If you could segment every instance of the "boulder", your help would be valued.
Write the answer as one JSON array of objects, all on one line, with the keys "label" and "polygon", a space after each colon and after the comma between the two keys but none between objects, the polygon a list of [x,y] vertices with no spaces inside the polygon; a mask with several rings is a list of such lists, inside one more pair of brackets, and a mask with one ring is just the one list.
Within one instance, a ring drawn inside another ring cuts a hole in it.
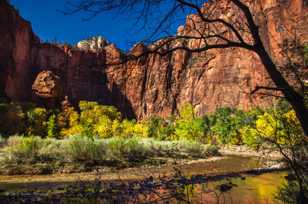
[{"label": "boulder", "polygon": [[51,71],[41,71],[37,76],[35,80],[32,85],[32,89],[34,94],[39,97],[46,98],[59,98],[61,95],[61,88],[60,77],[56,75]]}]

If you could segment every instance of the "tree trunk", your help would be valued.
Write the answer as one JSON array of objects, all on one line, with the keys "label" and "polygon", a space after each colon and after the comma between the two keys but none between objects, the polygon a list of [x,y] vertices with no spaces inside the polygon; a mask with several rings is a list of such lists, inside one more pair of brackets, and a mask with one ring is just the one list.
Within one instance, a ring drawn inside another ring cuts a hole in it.
[{"label": "tree trunk", "polygon": [[308,110],[305,105],[304,96],[298,93],[287,81],[282,75],[279,71],[264,47],[259,45],[255,51],[259,56],[268,73],[273,81],[277,87],[281,88],[283,93],[287,100],[289,102],[296,113],[297,117],[299,120],[303,130],[306,137],[308,137]]}]

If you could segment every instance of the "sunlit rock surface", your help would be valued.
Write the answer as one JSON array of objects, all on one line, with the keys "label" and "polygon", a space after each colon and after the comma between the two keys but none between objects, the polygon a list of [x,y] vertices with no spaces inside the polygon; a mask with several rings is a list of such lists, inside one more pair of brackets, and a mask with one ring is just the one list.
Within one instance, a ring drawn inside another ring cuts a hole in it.
[{"label": "sunlit rock surface", "polygon": [[[12,101],[36,101],[38,97],[33,97],[31,87],[37,76],[42,70],[50,71],[61,78],[62,94],[62,101],[66,95],[71,104],[75,105],[81,100],[89,100],[116,106],[126,116],[140,118],[148,117],[154,114],[164,116],[176,113],[182,104],[191,103],[199,115],[213,111],[219,107],[226,106],[241,108],[245,110],[257,106],[265,107],[271,105],[274,98],[258,94],[252,96],[250,92],[258,85],[264,86],[272,84],[263,66],[256,55],[246,50],[237,48],[218,50],[212,50],[205,53],[192,54],[181,50],[162,56],[155,54],[141,55],[154,45],[137,44],[126,54],[121,52],[114,44],[110,44],[100,36],[78,43],[77,47],[42,43],[32,31],[30,24],[20,17],[16,11],[4,1],[0,1],[0,93],[4,92]],[[283,62],[280,46],[286,39],[293,39],[295,29],[298,40],[302,43],[308,42],[308,10],[306,1],[302,0],[271,1],[267,0],[245,0],[253,12],[266,48],[276,62]],[[234,19],[242,23],[243,15],[227,0],[215,1],[206,7],[210,7],[217,3],[214,13],[217,17],[227,20]],[[204,25],[196,15],[189,15],[185,25],[179,27],[177,35],[196,34],[196,28],[202,28]],[[179,40],[171,45],[165,45],[160,48],[166,50],[173,46],[184,44],[192,48],[197,48],[203,44],[200,40],[192,39],[187,41]],[[141,56],[138,60],[124,61],[130,56]],[[153,43],[157,45],[165,41]],[[250,40],[248,35],[245,39]]]},{"label": "sunlit rock surface", "polygon": [[60,78],[51,71],[43,71],[39,73],[36,78],[32,85],[32,89],[35,95],[45,98],[56,98],[60,97],[61,91],[61,85]]},{"label": "sunlit rock surface", "polygon": [[98,37],[93,37],[86,40],[83,40],[77,43],[77,47],[80,49],[87,51],[89,50],[94,51],[100,51],[108,44],[107,40],[106,40],[101,36],[96,36]]}]

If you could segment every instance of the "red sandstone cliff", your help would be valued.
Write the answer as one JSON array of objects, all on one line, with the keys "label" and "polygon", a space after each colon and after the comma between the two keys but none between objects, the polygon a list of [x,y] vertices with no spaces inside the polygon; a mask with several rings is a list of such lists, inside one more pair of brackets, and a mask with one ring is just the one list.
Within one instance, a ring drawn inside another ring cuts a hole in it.
[{"label": "red sandstone cliff", "polygon": [[[104,104],[116,105],[125,116],[141,118],[154,114],[167,115],[175,113],[180,105],[186,103],[192,103],[199,115],[222,106],[229,106],[247,109],[254,106],[266,106],[272,104],[273,98],[259,95],[249,95],[256,85],[266,85],[272,83],[257,56],[243,49],[235,49],[215,50],[204,53],[192,54],[180,50],[165,56],[150,54],[139,59],[115,66],[105,66],[111,62],[119,62],[125,55],[112,44],[104,42],[98,51],[90,50],[90,46],[84,45],[89,49],[82,49],[41,43],[32,31],[30,24],[22,19],[12,7],[7,4],[5,0],[0,0],[0,92],[4,92],[12,101],[33,100],[43,103],[58,102],[66,96],[75,104],[80,100],[94,100]],[[269,52],[277,61],[281,61],[280,50],[279,46],[284,39],[292,37],[295,27],[301,42],[307,42],[308,35],[308,8],[304,0],[287,0],[283,1],[273,0],[247,0],[259,25],[263,40]],[[221,2],[215,15],[224,18],[238,18],[239,12],[226,0]],[[202,23],[198,23],[198,17],[190,14],[185,25],[179,28],[178,35],[194,33],[194,26],[202,26]],[[148,48],[139,43],[128,54],[137,55]],[[54,91],[48,89],[50,84],[55,87],[54,83],[59,83],[62,90]],[[192,47],[200,46],[199,40],[190,40],[186,42]],[[32,91],[32,87],[42,87],[47,89],[42,96],[37,88]],[[45,78],[56,78],[58,82],[44,83]],[[48,70],[53,72],[46,75],[38,74],[44,70]],[[50,92],[58,94],[45,94]],[[184,43],[180,41],[176,43]],[[35,86],[31,85],[35,82]]]}]

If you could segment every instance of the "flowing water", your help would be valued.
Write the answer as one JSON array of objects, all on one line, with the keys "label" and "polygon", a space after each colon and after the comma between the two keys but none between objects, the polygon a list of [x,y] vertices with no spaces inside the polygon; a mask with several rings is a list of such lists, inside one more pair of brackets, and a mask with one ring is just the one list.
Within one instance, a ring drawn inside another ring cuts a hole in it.
[{"label": "flowing water", "polygon": [[[190,194],[187,194],[188,200],[192,203],[216,203],[237,204],[241,203],[262,204],[268,204],[281,203],[276,198],[279,189],[285,182],[285,177],[288,173],[284,172],[275,173],[266,173],[261,175],[244,177],[246,179],[240,178],[236,178],[214,182],[211,182],[207,184],[188,185],[187,189]],[[219,187],[226,184],[233,187],[228,191],[224,192],[223,193]],[[207,189],[209,189],[215,190],[213,191]]]},{"label": "flowing water", "polygon": [[[181,171],[172,176],[168,176],[158,179],[156,176],[145,179],[149,175],[145,169],[140,169],[139,176],[145,174],[143,178],[138,178],[135,170],[131,172],[128,170],[119,171],[118,174],[127,174],[122,176],[122,180],[115,180],[116,176],[112,174],[95,179],[91,176],[80,177],[80,174],[74,175],[27,176],[13,177],[0,177],[0,203],[18,203],[22,201],[26,203],[33,203],[39,201],[39,203],[83,203],[87,204],[106,203],[205,203],[213,204],[215,203],[238,204],[243,203],[269,204],[280,203],[275,197],[280,187],[286,182],[285,177],[288,173],[283,171],[277,172],[265,173],[260,175],[236,174],[225,177],[217,177],[217,175],[225,175],[229,172],[242,172],[246,170],[260,166],[260,161],[255,158],[241,157],[228,157],[223,159],[204,162],[193,162],[188,164],[176,166]],[[163,172],[168,172],[167,166]],[[163,168],[157,170],[160,174]]]}]

